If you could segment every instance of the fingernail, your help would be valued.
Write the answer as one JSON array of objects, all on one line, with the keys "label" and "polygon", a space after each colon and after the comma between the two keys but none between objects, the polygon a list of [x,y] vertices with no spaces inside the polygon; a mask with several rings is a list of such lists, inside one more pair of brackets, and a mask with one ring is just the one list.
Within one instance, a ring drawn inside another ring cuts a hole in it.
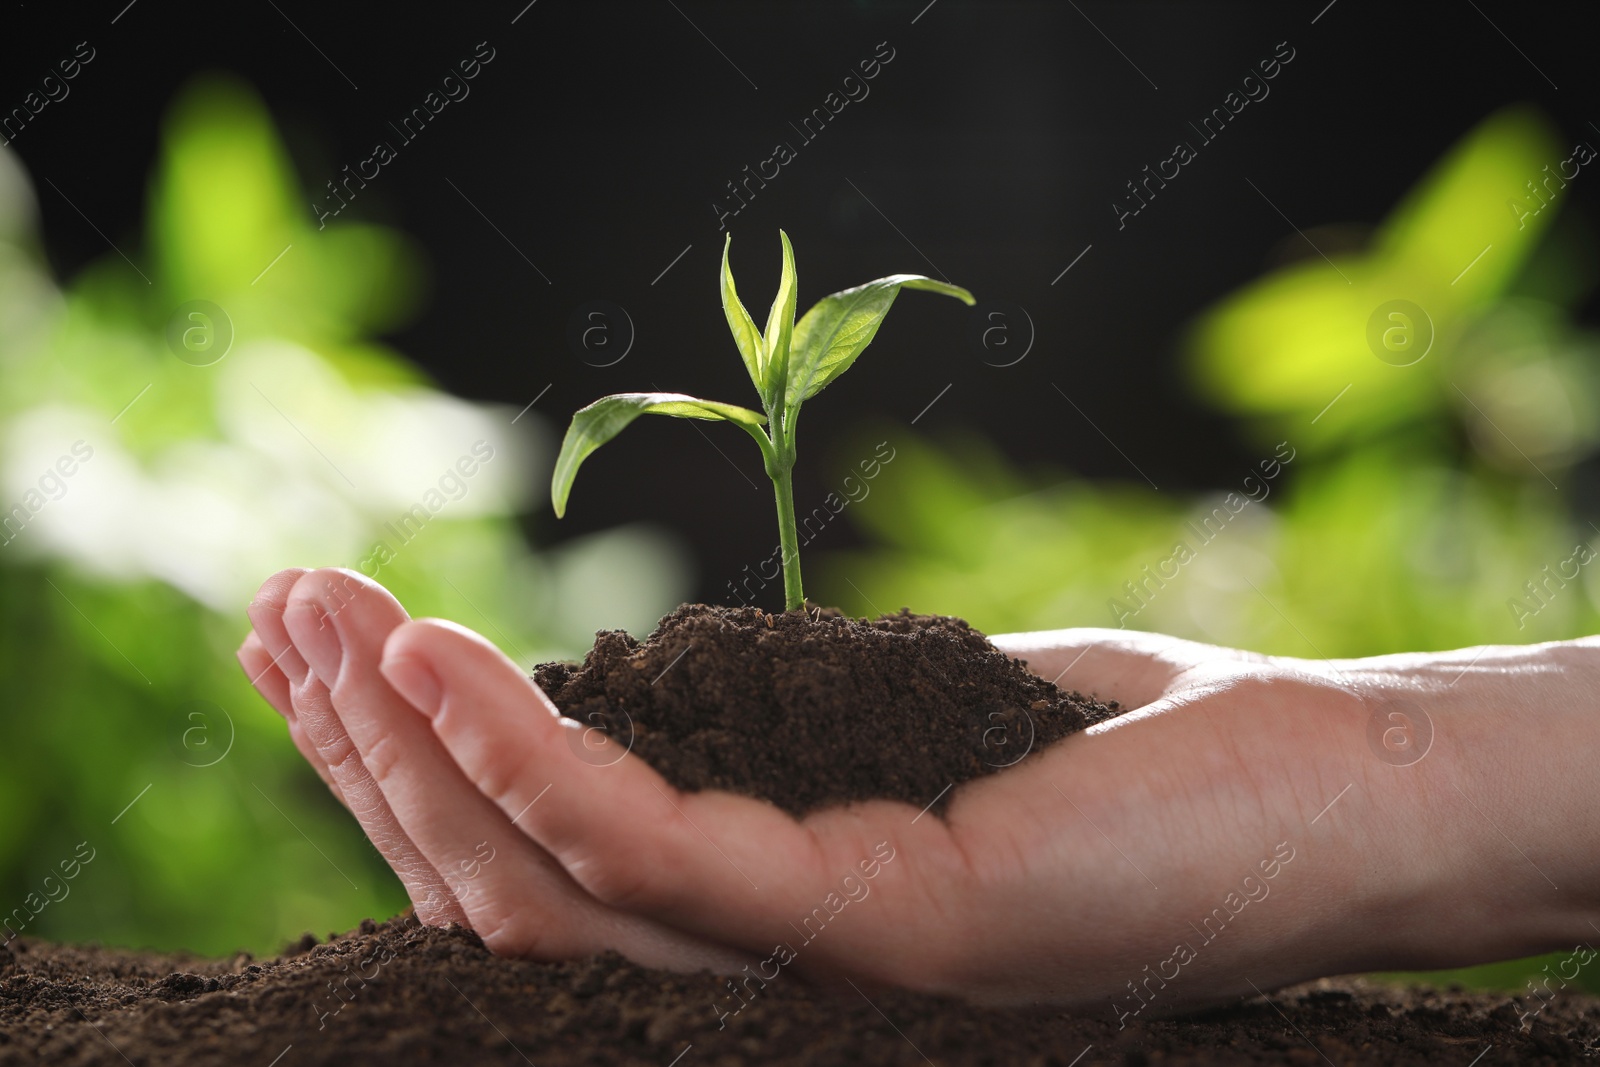
[{"label": "fingernail", "polygon": [[284,624],[296,648],[316,675],[329,690],[333,689],[338,679],[343,657],[342,645],[332,616],[315,602],[303,602],[292,605],[285,611]]},{"label": "fingernail", "polygon": [[[262,677],[271,666],[269,657],[265,655],[264,651],[246,646],[242,646],[235,653],[237,659],[247,678],[252,685],[257,685]],[[279,710],[269,702],[269,706],[273,706],[275,711]]]},{"label": "fingernail", "polygon": [[442,687],[436,675],[427,667],[413,658],[405,656],[384,657],[380,664],[380,671],[398,693],[426,716],[436,716],[442,703]]},{"label": "fingernail", "polygon": [[[269,660],[275,664],[295,687],[303,686],[310,674],[310,668],[295,648],[292,640],[274,657],[268,648]],[[283,613],[260,601],[254,601],[249,610],[249,616],[256,633],[276,633],[275,627],[283,625]]]}]

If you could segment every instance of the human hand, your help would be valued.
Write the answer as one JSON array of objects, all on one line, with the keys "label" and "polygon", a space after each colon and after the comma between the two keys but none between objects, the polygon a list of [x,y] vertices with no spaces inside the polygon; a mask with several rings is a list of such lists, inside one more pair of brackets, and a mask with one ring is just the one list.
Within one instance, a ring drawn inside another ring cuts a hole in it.
[{"label": "human hand", "polygon": [[353,815],[404,884],[420,921],[437,926],[457,922],[474,929],[493,952],[555,960],[614,948],[641,963],[684,971],[708,968],[732,971],[749,961],[744,955],[640,915],[608,907],[582,890],[513,820],[519,811],[503,812],[459,770],[424,718],[394,692],[378,670],[386,639],[409,620],[401,606],[380,585],[351,571],[291,569],[268,578],[247,611],[254,627],[237,654],[256,688],[285,719],[296,747]]},{"label": "human hand", "polygon": [[[724,793],[681,794],[632,755],[604,768],[576,757],[563,721],[524,673],[481,638],[450,624],[425,619],[396,626],[383,648],[381,675],[425,716],[458,769],[585,892],[616,911],[746,951],[743,989],[751,995],[788,968],[998,1002],[1092,1003],[1107,996],[1118,1015],[1228,999],[1322,974],[1386,967],[1448,966],[1566,946],[1582,935],[1596,882],[1594,822],[1578,789],[1525,803],[1541,773],[1582,772],[1593,751],[1596,649],[1583,643],[1328,663],[1267,658],[1142,633],[1083,630],[996,638],[997,645],[1067,686],[1121,701],[1134,710],[954,791],[945,820],[887,800],[822,811],[799,822],[765,803]],[[1431,720],[1431,748],[1419,763],[1383,742],[1399,700],[1414,732]],[[545,889],[529,884],[524,906],[541,907]]]}]

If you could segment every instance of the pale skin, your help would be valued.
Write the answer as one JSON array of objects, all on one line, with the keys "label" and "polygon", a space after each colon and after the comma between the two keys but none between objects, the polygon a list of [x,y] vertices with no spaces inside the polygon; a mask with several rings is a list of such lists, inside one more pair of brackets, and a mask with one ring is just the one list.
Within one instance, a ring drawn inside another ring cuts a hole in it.
[{"label": "pale skin", "polygon": [[[1115,700],[1134,710],[952,790],[944,818],[901,802],[877,801],[821,811],[798,821],[767,803],[723,792],[680,793],[634,754],[604,754],[491,642],[449,621],[411,618],[381,586],[353,572],[287,570],[262,585],[238,659],[306,759],[356,818],[403,882],[423,923],[469,925],[496,953],[553,960],[613,949],[642,964],[683,971],[772,973],[775,946],[793,950],[783,974],[918,989],[990,1004],[1050,1003],[1134,1015],[1231,1000],[1330,973],[1465,965],[1600,942],[1600,821],[1594,817],[1594,754],[1600,750],[1600,640],[1332,661],[1268,657],[1135,631],[1082,629],[996,636],[995,644],[1061,686]],[[820,907],[828,921],[799,926]]]}]

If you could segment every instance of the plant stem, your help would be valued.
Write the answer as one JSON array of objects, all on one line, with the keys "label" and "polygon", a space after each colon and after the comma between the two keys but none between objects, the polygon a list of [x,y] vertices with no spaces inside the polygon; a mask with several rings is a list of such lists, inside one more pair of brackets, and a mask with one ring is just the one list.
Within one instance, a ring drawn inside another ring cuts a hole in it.
[{"label": "plant stem", "polygon": [[802,590],[798,538],[793,499],[791,474],[794,461],[793,451],[780,446],[768,472],[774,484],[778,517],[786,605],[784,610],[796,610],[804,607],[804,595]]}]

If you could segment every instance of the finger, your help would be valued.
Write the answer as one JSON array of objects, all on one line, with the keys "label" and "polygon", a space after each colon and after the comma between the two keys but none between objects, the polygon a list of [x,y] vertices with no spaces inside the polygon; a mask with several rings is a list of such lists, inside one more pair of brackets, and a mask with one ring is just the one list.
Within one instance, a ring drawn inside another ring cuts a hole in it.
[{"label": "finger", "polygon": [[316,765],[324,769],[367,835],[403,883],[421,921],[434,926],[466,921],[465,914],[434,868],[405,834],[336,714],[327,689],[292,642],[283,620],[289,592],[309,571],[298,569],[279,573],[265,583],[248,610],[258,636],[289,679],[292,711],[291,735],[298,727]]},{"label": "finger", "polygon": [[581,725],[563,718],[525,674],[490,643],[453,623],[419,619],[395,630],[386,643],[382,671],[395,687],[432,720],[432,728],[467,777],[552,855],[579,884],[602,901],[711,937],[754,947],[770,947],[775,936],[793,938],[785,920],[809,911],[821,880],[871,852],[870,823],[853,808],[837,815],[828,835],[817,835],[771,804],[723,792],[679,793],[639,757],[629,754],[604,767],[582,758]]},{"label": "finger", "polygon": [[293,714],[289,691],[288,679],[273,661],[271,654],[267,652],[258,635],[252,629],[236,653],[236,657],[250,683],[272,707],[287,719]]},{"label": "finger", "polygon": [[289,691],[288,680],[273,662],[253,629],[235,655],[257,690],[285,720],[290,738],[303,757],[338,799],[344,804],[344,798],[322,759],[296,720]]},{"label": "finger", "polygon": [[378,584],[347,571],[314,571],[302,577],[291,591],[284,615],[286,629],[320,681],[331,688],[332,706],[404,832],[448,885],[472,926],[494,952],[554,960],[615,948],[645,965],[687,968],[745,963],[721,949],[640,917],[607,908],[577,885],[558,864],[465,777],[423,716],[392,688],[378,670],[386,638],[409,618],[396,600]]},{"label": "finger", "polygon": [[1031,671],[1065,689],[1077,691],[1103,701],[1116,700],[1126,709],[1140,708],[1168,692],[1183,673],[1205,662],[1246,658],[1251,654],[1159,634],[1111,628],[1078,628],[997,635],[989,638],[997,649],[1023,660]]},{"label": "finger", "polygon": [[281,624],[282,609],[289,591],[300,576],[307,572],[305,568],[289,568],[278,572],[264,582],[246,610],[255,633],[277,668],[291,685],[303,681],[309,668],[290,642]]}]

